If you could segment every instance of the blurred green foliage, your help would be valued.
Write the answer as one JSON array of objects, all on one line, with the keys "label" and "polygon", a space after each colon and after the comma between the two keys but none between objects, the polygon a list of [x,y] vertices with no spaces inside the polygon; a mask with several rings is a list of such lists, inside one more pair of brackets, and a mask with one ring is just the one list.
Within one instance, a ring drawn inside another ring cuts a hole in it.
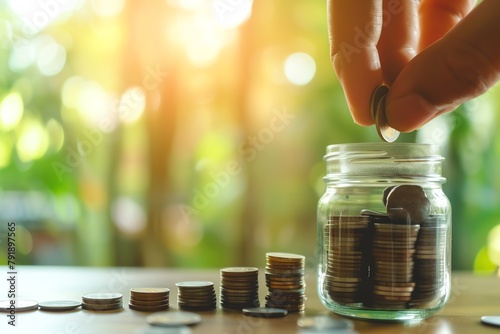
[{"label": "blurred green foliage", "polygon": [[[223,0],[209,1],[156,0],[152,1],[4,1],[0,3],[0,222],[16,221],[18,230],[18,262],[24,264],[216,267],[231,265],[263,265],[265,251],[298,252],[314,260],[316,244],[316,204],[324,189],[322,180],[325,170],[322,158],[327,145],[337,143],[379,141],[375,129],[356,126],[350,117],[341,88],[330,66],[325,4],[317,1],[255,1],[250,19],[244,22],[249,9]],[[500,89],[495,88],[449,115],[442,116],[415,133],[404,134],[399,141],[440,143],[446,160],[443,174],[449,181],[444,185],[453,207],[453,265],[455,269],[491,270],[499,260],[488,256],[487,233],[500,222],[499,189],[500,134],[496,130],[499,120]]]}]

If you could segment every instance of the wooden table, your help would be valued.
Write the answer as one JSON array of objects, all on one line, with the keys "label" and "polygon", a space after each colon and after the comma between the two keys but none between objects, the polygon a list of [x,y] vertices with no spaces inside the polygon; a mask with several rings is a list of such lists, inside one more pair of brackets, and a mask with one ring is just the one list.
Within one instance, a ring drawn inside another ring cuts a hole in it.
[{"label": "wooden table", "polygon": [[[215,283],[218,293],[219,279],[219,270],[191,270],[169,269],[57,267],[29,266],[17,268],[18,284],[16,288],[19,298],[41,301],[67,299],[80,301],[83,294],[94,292],[121,292],[123,296],[124,308],[118,311],[94,312],[79,309],[74,311],[60,312],[32,311],[16,313],[16,327],[8,326],[7,313],[0,313],[0,333],[49,333],[54,334],[97,333],[141,333],[149,326],[146,321],[146,316],[150,313],[134,311],[128,308],[129,290],[134,287],[170,287],[170,310],[176,310],[177,296],[176,282],[191,280],[208,280]],[[433,317],[417,323],[385,323],[354,320],[355,330],[359,333],[393,333],[397,334],[416,333],[420,334],[427,333],[500,333],[500,328],[489,327],[480,324],[480,316],[485,315],[500,315],[500,278],[489,276],[476,276],[470,273],[457,272],[452,275],[452,294],[449,302],[443,310]],[[300,314],[290,314],[284,318],[266,319],[247,317],[236,311],[227,311],[219,309],[211,312],[200,312],[203,322],[191,328],[193,333],[249,334],[266,333],[297,333],[299,329],[296,324]],[[307,294],[308,298],[305,315],[324,314],[331,314],[320,302],[316,292],[315,273],[310,271],[305,277],[308,283]],[[7,299],[7,269],[0,278],[0,299]],[[266,289],[262,269],[260,276],[260,299],[263,304]]]}]

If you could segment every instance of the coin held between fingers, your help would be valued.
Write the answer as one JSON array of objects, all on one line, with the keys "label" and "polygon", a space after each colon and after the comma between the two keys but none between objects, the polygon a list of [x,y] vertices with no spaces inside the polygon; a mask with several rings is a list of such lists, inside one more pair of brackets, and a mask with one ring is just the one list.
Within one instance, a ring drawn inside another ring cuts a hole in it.
[{"label": "coin held between fingers", "polygon": [[375,89],[372,95],[370,103],[370,112],[373,120],[376,126],[377,131],[381,139],[386,142],[393,142],[400,136],[400,132],[389,126],[386,115],[386,99],[389,89],[387,86],[381,85]]}]

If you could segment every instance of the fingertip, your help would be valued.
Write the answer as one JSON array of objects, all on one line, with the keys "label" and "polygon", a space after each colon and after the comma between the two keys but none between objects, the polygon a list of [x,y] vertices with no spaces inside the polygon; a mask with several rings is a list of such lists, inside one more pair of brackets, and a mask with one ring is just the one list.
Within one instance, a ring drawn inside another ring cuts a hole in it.
[{"label": "fingertip", "polygon": [[440,112],[437,106],[432,104],[419,94],[410,94],[397,98],[391,102],[389,93],[386,111],[386,115],[388,123],[391,127],[401,132],[411,132],[421,127],[433,118],[440,113]]}]

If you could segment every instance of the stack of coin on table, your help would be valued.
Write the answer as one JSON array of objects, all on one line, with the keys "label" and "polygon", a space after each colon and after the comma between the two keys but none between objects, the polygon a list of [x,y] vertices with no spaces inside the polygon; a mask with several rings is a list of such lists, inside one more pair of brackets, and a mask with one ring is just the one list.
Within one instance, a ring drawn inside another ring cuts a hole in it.
[{"label": "stack of coin on table", "polygon": [[253,307],[257,307],[260,305],[258,291],[258,269],[250,267],[229,267],[220,270],[221,281],[220,284],[220,299],[221,307],[228,309],[242,310],[244,308]]},{"label": "stack of coin on table", "polygon": [[429,216],[421,225],[418,239],[416,244],[415,267],[415,277],[416,287],[410,302],[411,306],[425,306],[426,303],[433,302],[436,298],[440,298],[442,289],[445,288],[445,284],[446,258],[441,254],[445,254],[446,240],[446,222],[444,216]]},{"label": "stack of coin on table", "polygon": [[368,258],[369,244],[367,239],[369,230],[369,217],[365,216],[331,216],[328,223],[324,228],[325,243],[327,258],[327,269],[324,283],[330,296],[335,302],[343,304],[359,303],[363,301],[364,292],[368,277]]},{"label": "stack of coin on table", "polygon": [[96,311],[105,311],[118,309],[122,309],[122,294],[118,293],[90,293],[82,296],[82,308],[84,309]]},{"label": "stack of coin on table", "polygon": [[268,288],[268,292],[266,296],[266,307],[285,309],[289,312],[301,312],[305,310],[305,302],[306,298],[305,293],[306,286],[304,278],[305,268],[305,256],[287,253],[266,253],[266,284]]},{"label": "stack of coin on table", "polygon": [[216,309],[217,305],[217,300],[213,282],[203,281],[188,281],[176,283],[178,290],[178,305],[180,309],[195,311],[207,311]]},{"label": "stack of coin on table", "polygon": [[169,308],[169,288],[131,288],[130,293],[129,308],[134,310],[141,311],[158,311],[165,310]]}]

